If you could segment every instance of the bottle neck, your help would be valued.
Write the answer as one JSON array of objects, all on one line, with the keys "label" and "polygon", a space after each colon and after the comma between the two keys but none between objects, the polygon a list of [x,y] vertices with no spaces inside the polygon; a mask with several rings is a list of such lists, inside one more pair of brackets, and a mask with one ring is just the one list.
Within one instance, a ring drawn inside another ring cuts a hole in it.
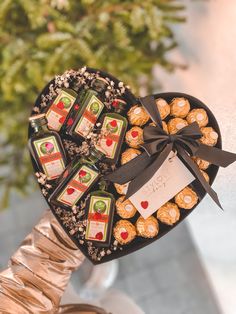
[{"label": "bottle neck", "polygon": [[49,132],[48,126],[46,124],[44,125],[38,125],[34,126],[34,133],[37,134],[45,133]]},{"label": "bottle neck", "polygon": [[103,159],[105,155],[103,155],[105,154],[96,149],[92,149],[89,156],[88,155],[88,160],[94,164]]},{"label": "bottle neck", "polygon": [[98,162],[99,160],[97,157],[91,154],[91,155],[88,156],[88,160],[92,163],[94,164]]}]

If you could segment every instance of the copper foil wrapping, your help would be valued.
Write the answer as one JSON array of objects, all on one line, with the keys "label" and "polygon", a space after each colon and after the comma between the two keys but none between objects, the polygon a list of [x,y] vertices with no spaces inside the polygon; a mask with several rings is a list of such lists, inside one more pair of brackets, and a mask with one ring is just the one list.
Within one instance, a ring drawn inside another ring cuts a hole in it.
[{"label": "copper foil wrapping", "polygon": [[50,313],[57,313],[61,298],[70,278],[72,271],[78,268],[82,263],[84,259],[83,255],[69,238],[58,223],[56,219],[50,211],[46,211],[45,215],[25,239],[19,248],[11,258],[9,267],[0,274],[0,313],[19,314],[32,313],[37,314]]}]

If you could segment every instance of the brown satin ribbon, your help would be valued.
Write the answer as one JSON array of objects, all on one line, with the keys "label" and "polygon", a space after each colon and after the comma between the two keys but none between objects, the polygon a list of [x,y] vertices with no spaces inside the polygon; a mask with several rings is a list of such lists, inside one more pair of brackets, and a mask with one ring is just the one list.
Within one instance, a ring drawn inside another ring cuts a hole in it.
[{"label": "brown satin ribbon", "polygon": [[120,184],[130,182],[126,196],[127,199],[136,192],[147,182],[148,182],[155,173],[161,166],[172,150],[176,151],[178,156],[199,182],[207,193],[208,193],[220,208],[222,208],[217,195],[205,179],[198,167],[194,162],[191,157],[192,156],[198,157],[218,166],[226,167],[236,160],[236,154],[224,151],[218,148],[205,145],[198,141],[202,136],[201,130],[196,122],[193,123],[181,129],[175,134],[169,134],[164,131],[162,127],[162,121],[153,96],[147,96],[139,100],[149,114],[156,126],[148,126],[144,128],[144,143],[142,146],[145,151],[140,155],[127,163],[113,172],[105,176],[105,179]]}]

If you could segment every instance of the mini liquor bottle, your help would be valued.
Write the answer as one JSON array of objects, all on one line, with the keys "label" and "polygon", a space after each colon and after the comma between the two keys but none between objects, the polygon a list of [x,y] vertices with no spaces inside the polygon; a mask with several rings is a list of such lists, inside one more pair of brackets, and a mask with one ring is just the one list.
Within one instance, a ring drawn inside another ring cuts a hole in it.
[{"label": "mini liquor bottle", "polygon": [[63,174],[59,180],[58,186],[49,198],[49,202],[54,205],[62,207],[66,209],[70,209],[77,204],[80,199],[87,193],[96,182],[100,175],[98,168],[96,167],[96,163],[100,161],[105,155],[99,151],[92,149],[88,157],[79,157],[74,159],[68,166]]},{"label": "mini liquor bottle", "polygon": [[108,84],[108,82],[103,78],[100,77],[92,82],[92,87],[85,92],[80,94],[80,109],[76,112],[72,112],[66,124],[67,124],[66,133],[73,137],[77,139],[86,138],[90,131],[93,129],[96,122],[104,108],[104,104],[102,101],[104,97],[104,92]]},{"label": "mini liquor bottle", "polygon": [[48,127],[51,129],[56,131],[60,131],[69,113],[76,101],[77,96],[78,96],[76,92],[71,89],[62,89],[55,99],[53,101],[46,113],[46,117],[48,121]]},{"label": "mini liquor bottle", "polygon": [[128,123],[126,118],[116,113],[107,113],[102,116],[101,138],[96,148],[102,151],[106,155],[105,162],[116,164],[117,161],[119,157],[119,155],[124,138]]},{"label": "mini liquor bottle", "polygon": [[127,106],[127,102],[123,99],[119,98],[115,98],[117,99],[114,99],[112,103],[112,107],[114,108],[114,112],[118,113],[122,113],[126,108]]},{"label": "mini liquor bottle", "polygon": [[57,178],[61,175],[64,170],[67,163],[66,156],[60,137],[57,133],[48,129],[47,124],[47,120],[44,114],[39,114],[29,118],[31,126],[34,132],[32,136],[29,141],[29,148],[32,156],[40,171],[46,175],[48,180],[53,180]]},{"label": "mini liquor bottle", "polygon": [[112,194],[105,191],[99,190],[100,191],[91,192],[87,207],[87,223],[86,230],[85,239],[93,242],[95,246],[100,246],[104,247],[109,246],[111,238],[113,221],[115,200]]}]

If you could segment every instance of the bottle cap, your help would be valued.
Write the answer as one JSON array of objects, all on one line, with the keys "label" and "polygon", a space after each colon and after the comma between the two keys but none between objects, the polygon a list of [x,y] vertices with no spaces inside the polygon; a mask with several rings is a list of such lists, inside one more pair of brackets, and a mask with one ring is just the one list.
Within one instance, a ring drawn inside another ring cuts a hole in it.
[{"label": "bottle cap", "polygon": [[30,123],[32,128],[36,128],[47,124],[48,122],[45,114],[39,114],[37,115],[31,116],[29,119]]},{"label": "bottle cap", "polygon": [[104,92],[108,85],[108,81],[105,78],[99,77],[95,79],[94,79],[92,83],[92,88],[98,92]]},{"label": "bottle cap", "polygon": [[119,113],[123,111],[124,110],[125,110],[127,103],[126,101],[120,98],[115,98],[112,103],[112,107],[114,108],[114,111]]}]

